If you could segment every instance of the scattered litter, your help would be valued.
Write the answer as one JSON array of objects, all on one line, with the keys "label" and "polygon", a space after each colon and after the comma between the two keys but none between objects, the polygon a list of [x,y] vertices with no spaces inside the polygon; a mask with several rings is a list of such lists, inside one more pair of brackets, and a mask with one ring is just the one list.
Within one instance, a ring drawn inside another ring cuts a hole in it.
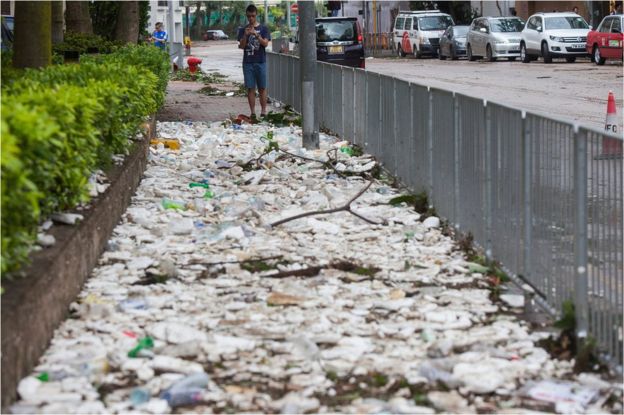
[{"label": "scattered litter", "polygon": [[79,214],[67,213],[55,213],[51,215],[51,219],[56,222],[71,225],[75,225],[78,221],[82,221],[84,219],[83,215]]}]

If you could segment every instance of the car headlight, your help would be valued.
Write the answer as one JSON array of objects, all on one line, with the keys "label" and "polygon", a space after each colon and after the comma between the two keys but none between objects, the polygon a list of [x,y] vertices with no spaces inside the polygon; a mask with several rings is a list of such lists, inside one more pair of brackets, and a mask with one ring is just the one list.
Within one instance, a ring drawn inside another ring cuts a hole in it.
[{"label": "car headlight", "polygon": [[420,40],[420,44],[424,44],[426,45],[430,44],[430,42],[428,38],[426,37],[421,37]]},{"label": "car headlight", "polygon": [[557,42],[564,42],[564,38],[563,37],[553,36],[551,34],[550,39]]}]

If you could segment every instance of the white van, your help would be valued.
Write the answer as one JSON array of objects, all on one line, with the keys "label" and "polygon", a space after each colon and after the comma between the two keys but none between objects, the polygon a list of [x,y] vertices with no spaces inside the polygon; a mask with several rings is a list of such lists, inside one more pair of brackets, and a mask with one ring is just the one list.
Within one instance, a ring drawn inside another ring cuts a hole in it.
[{"label": "white van", "polygon": [[404,57],[408,54],[412,54],[419,59],[424,55],[437,56],[439,48],[439,39],[448,27],[454,25],[453,19],[450,15],[434,10],[426,11],[400,11],[395,20],[393,35],[393,44],[397,51],[398,56]]}]

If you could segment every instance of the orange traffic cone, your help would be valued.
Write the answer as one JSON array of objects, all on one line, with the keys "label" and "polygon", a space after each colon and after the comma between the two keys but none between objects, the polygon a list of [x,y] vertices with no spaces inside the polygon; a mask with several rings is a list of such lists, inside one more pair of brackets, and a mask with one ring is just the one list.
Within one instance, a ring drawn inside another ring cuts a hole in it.
[{"label": "orange traffic cone", "polygon": [[[612,91],[609,91],[607,109],[607,113],[605,125],[605,132],[610,133],[618,133],[618,120],[614,95]],[[609,158],[622,157],[623,151],[622,140],[605,137],[604,136],[602,144],[602,152],[601,157]]]}]

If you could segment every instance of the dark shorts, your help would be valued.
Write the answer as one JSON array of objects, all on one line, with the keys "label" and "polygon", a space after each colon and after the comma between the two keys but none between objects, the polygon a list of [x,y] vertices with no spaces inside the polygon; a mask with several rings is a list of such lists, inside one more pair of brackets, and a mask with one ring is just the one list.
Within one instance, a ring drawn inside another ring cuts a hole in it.
[{"label": "dark shorts", "polygon": [[253,89],[257,88],[262,89],[266,88],[266,63],[243,63],[244,82],[246,89]]}]

